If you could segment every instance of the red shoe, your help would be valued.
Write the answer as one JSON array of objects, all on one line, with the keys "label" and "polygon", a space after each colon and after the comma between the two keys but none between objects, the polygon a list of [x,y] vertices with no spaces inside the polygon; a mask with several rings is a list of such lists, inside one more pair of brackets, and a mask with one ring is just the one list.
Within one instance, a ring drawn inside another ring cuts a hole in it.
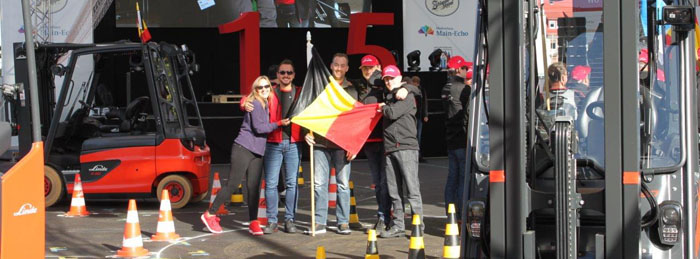
[{"label": "red shoe", "polygon": [[211,215],[207,211],[200,217],[202,221],[210,232],[217,234],[223,232],[221,227],[219,223],[220,219],[217,216]]},{"label": "red shoe", "polygon": [[249,227],[249,232],[250,234],[255,236],[259,236],[264,234],[262,228],[260,227],[260,223],[258,220],[254,220],[250,222]]}]

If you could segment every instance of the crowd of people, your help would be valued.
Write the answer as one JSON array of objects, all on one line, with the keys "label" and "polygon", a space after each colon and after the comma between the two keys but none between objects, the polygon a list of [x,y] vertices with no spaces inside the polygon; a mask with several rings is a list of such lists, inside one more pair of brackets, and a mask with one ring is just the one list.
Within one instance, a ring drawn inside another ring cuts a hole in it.
[{"label": "crowd of people", "polygon": [[[289,112],[301,89],[292,83],[295,76],[294,64],[289,60],[283,60],[276,68],[274,80],[262,75],[254,81],[251,93],[241,100],[241,107],[246,113],[231,152],[231,165],[227,184],[222,188],[210,207],[200,218],[210,232],[221,234],[222,230],[215,212],[245,177],[247,190],[248,204],[258,204],[260,181],[265,180],[266,214],[269,223],[263,227],[258,220],[258,206],[248,206],[250,224],[249,231],[251,235],[260,235],[278,232],[279,226],[278,213],[279,185],[285,185],[285,210],[283,232],[297,233],[295,219],[299,196],[296,179],[299,173],[301,142],[313,147],[315,212],[316,223],[314,235],[326,233],[328,218],[328,186],[331,168],[335,168],[337,185],[336,233],[346,235],[352,232],[349,222],[350,215],[350,185],[351,165],[357,154],[351,154],[322,136],[302,129],[298,125],[290,123]],[[336,52],[330,65],[331,75],[348,94],[363,104],[378,104],[378,111],[383,117],[370,134],[362,150],[367,158],[375,190],[377,206],[376,221],[370,228],[375,229],[378,236],[386,238],[405,236],[404,203],[410,204],[410,214],[423,216],[419,177],[420,147],[420,133],[423,123],[428,122],[427,96],[417,76],[404,78],[399,68],[393,65],[383,67],[374,55],[366,55],[361,59],[360,70],[363,77],[358,80],[348,80],[346,74],[350,68],[348,55]],[[449,168],[448,179],[445,186],[445,204],[454,203],[460,209],[464,189],[466,133],[467,117],[465,112],[471,87],[471,63],[458,56],[453,56],[448,63],[450,78],[442,90],[442,98],[446,112],[446,140],[448,144]],[[283,167],[284,175],[279,174]],[[304,232],[310,235],[311,229]]]}]

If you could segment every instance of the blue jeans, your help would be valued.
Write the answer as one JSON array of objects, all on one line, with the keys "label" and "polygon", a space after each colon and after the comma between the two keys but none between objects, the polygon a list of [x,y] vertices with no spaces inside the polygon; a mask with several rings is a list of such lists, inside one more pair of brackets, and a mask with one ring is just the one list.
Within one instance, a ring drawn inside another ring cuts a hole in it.
[{"label": "blue jeans", "polygon": [[328,189],[330,172],[330,168],[333,167],[336,169],[337,193],[337,202],[336,215],[338,224],[349,224],[350,198],[349,181],[351,170],[350,162],[346,158],[346,152],[341,149],[331,149],[314,147],[314,175],[315,209],[316,224],[321,224],[326,225],[327,221],[328,207]]},{"label": "blue jeans", "polygon": [[278,186],[280,170],[283,163],[285,167],[285,185],[286,189],[285,206],[285,220],[294,220],[296,210],[298,203],[297,180],[297,176],[300,163],[301,154],[299,151],[297,143],[290,143],[288,139],[278,143],[267,142],[264,158],[265,180],[266,184],[265,191],[266,202],[267,204],[266,213],[269,223],[278,223],[278,194],[279,196]]},{"label": "blue jeans", "polygon": [[[447,180],[445,186],[445,205],[446,211],[449,203],[454,203],[457,210],[457,215],[461,215],[462,199],[465,186],[465,179],[466,151],[465,147],[458,149],[447,149],[449,162]],[[467,186],[470,184],[467,181]],[[470,181],[469,177],[467,180]]]},{"label": "blue jeans", "polygon": [[384,150],[382,142],[367,142],[363,149],[368,161],[372,178],[372,183],[375,184],[375,195],[378,206],[377,212],[378,218],[383,220],[388,224],[391,219],[388,215],[390,215],[391,201],[388,191],[387,182],[387,176],[384,169]]}]

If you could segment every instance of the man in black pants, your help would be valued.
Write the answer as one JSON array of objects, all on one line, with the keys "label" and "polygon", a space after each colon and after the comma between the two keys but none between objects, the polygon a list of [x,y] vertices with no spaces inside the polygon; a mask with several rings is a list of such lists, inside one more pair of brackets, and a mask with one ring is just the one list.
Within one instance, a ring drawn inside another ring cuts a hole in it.
[{"label": "man in black pants", "polygon": [[407,188],[409,201],[413,215],[420,215],[422,223],[422,200],[420,192],[420,185],[418,175],[418,147],[415,115],[417,110],[414,95],[410,90],[405,99],[399,100],[395,95],[404,86],[400,70],[395,65],[389,65],[382,70],[382,77],[389,91],[385,97],[385,103],[380,103],[380,110],[383,114],[383,137],[385,153],[385,170],[387,177],[387,183],[389,192],[393,205],[395,217],[390,228],[379,235],[384,238],[389,237],[402,237],[405,233],[403,200],[399,193],[397,179],[403,179],[403,184]]}]

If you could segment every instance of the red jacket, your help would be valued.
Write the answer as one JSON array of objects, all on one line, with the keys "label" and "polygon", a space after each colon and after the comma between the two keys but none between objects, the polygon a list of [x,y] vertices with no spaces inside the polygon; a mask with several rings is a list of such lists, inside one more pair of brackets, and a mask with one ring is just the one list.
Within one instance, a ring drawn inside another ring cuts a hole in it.
[{"label": "red jacket", "polygon": [[295,0],[277,0],[275,1],[277,5],[281,4],[285,4],[290,5],[295,4]]},{"label": "red jacket", "polygon": [[[281,90],[277,84],[274,84],[270,92],[270,96],[268,98],[269,118],[270,122],[276,122],[282,120],[282,114],[278,96],[281,95]],[[267,135],[267,142],[280,143],[282,140],[282,125],[275,130]],[[291,123],[291,131],[290,142],[293,143],[302,140],[300,137],[300,129],[299,125]],[[302,87],[294,86],[295,94],[294,100],[296,100],[300,93]],[[243,96],[240,102],[240,109],[245,111],[244,103],[246,102],[247,96]]]},{"label": "red jacket", "polygon": [[[281,90],[278,85],[273,85],[270,92],[269,101],[270,122],[278,121],[282,119],[282,114],[281,107],[279,101],[278,96],[281,95]],[[280,143],[282,140],[282,127],[278,127],[277,129],[268,134],[267,142]],[[300,129],[299,125],[291,123],[291,131],[290,142],[294,143],[301,140],[300,135]],[[295,95],[294,100],[298,98],[301,88],[297,86],[293,86],[295,91]]]}]

